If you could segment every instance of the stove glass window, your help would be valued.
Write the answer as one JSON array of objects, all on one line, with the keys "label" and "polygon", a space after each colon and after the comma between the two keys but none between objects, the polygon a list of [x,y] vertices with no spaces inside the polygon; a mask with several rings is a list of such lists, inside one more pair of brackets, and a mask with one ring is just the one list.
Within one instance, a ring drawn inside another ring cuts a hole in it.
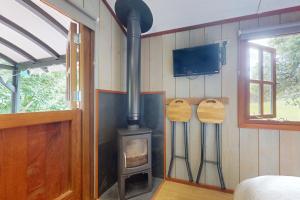
[{"label": "stove glass window", "polygon": [[138,139],[128,140],[126,143],[124,155],[125,161],[125,167],[127,168],[131,168],[140,166],[144,165],[148,163],[148,144],[147,139],[143,138],[145,139]]}]

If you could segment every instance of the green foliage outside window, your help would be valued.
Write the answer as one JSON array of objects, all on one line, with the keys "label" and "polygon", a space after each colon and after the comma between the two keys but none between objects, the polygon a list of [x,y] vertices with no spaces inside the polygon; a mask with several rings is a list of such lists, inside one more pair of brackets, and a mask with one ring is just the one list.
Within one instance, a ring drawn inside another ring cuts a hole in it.
[{"label": "green foliage outside window", "polygon": [[65,72],[51,72],[47,73],[35,74],[27,76],[21,76],[20,80],[21,88],[21,101],[20,112],[29,112],[42,111],[59,110],[63,110],[67,109],[66,98],[66,85]]},{"label": "green foliage outside window", "polygon": [[[1,84],[0,85],[0,114],[9,113],[11,112],[11,94],[10,90],[9,90]],[[7,82],[11,82],[12,80],[12,72],[9,70],[1,69],[0,71],[0,75],[6,83]]]},{"label": "green foliage outside window", "polygon": [[[261,45],[271,47],[276,49],[276,104],[277,112],[276,119],[283,120],[296,121],[300,121],[300,34],[294,34],[296,35],[281,36],[279,37],[263,39],[265,41],[259,40],[254,40],[253,42]],[[252,114],[254,115],[260,112],[259,107],[260,92],[258,87],[251,87],[250,90],[251,98],[250,105],[250,109],[253,113]],[[252,69],[250,72],[250,78],[259,77],[258,62],[258,57],[253,50],[251,56]],[[264,104],[265,109],[270,107],[270,98],[266,98]],[[269,75],[269,68],[263,68],[267,75],[265,80],[270,79]],[[263,92],[264,98],[269,97],[270,95],[267,90]],[[265,60],[269,60],[265,58],[268,55],[264,55]]]},{"label": "green foliage outside window", "polygon": [[286,102],[287,104],[297,106],[300,110],[300,36],[298,33],[297,35],[293,35],[275,38],[270,41],[270,45],[275,47],[277,52],[277,83],[278,81],[277,90],[277,96],[282,100]]},{"label": "green foliage outside window", "polygon": [[[34,74],[29,75],[25,72],[20,73],[20,93],[21,99],[20,112],[31,112],[44,111],[59,110],[63,110],[67,109],[66,94],[66,76],[64,71],[59,71],[57,72],[53,72]],[[11,92],[0,84],[0,113],[11,113]],[[7,70],[1,70],[0,75],[6,78],[11,83],[11,72]]]}]

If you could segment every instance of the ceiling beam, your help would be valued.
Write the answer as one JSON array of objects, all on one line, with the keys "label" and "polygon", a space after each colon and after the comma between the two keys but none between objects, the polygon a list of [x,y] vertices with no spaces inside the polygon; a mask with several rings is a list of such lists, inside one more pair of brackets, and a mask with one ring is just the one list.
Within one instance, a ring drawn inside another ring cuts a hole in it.
[{"label": "ceiling beam", "polygon": [[0,58],[1,58],[6,61],[13,65],[14,67],[17,63],[17,62],[11,58],[1,53],[0,54]]},{"label": "ceiling beam", "polygon": [[8,83],[5,82],[1,76],[0,77],[0,84],[1,84],[5,87],[12,92],[15,92],[15,88],[12,84]]},{"label": "ceiling beam", "polygon": [[59,54],[52,48],[47,44],[38,38],[28,31],[21,27],[15,23],[6,18],[2,15],[0,15],[0,23],[4,24],[5,25],[14,30],[25,37],[33,42],[46,51],[51,55],[55,57],[55,58],[59,58]]},{"label": "ceiling beam", "polygon": [[34,3],[30,0],[15,0],[18,2],[33,13],[42,19],[47,23],[57,30],[59,32],[65,37],[67,37],[68,33],[68,30],[54,18],[40,7]]},{"label": "ceiling beam", "polygon": [[0,38],[0,43],[9,48],[25,57],[31,61],[36,62],[34,61],[38,60],[31,55],[25,51],[14,44],[1,37]]},{"label": "ceiling beam", "polygon": [[97,18],[94,18],[86,13],[83,9],[77,7],[68,0],[41,0],[42,2],[55,9],[62,13],[68,14],[67,15],[68,17],[76,21],[77,22],[85,25],[91,29],[95,31],[97,26]]},{"label": "ceiling beam", "polygon": [[64,55],[60,55],[58,59],[52,58],[46,58],[37,60],[35,63],[31,62],[27,62],[19,63],[16,65],[17,68],[21,70],[31,69],[38,68],[42,68],[49,67],[53,65],[57,65],[66,63],[66,56]]},{"label": "ceiling beam", "polygon": [[10,70],[14,70],[16,68],[13,66],[4,64],[0,64],[0,69]]}]

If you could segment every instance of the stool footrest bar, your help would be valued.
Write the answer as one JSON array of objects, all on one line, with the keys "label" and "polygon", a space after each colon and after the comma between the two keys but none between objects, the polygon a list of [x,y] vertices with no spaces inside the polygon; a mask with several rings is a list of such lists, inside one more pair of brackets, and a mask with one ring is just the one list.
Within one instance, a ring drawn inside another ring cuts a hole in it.
[{"label": "stool footrest bar", "polygon": [[176,154],[175,158],[184,159],[186,159],[186,157],[182,156],[177,156]]},{"label": "stool footrest bar", "polygon": [[206,163],[208,163],[217,165],[219,163],[217,161],[205,160],[203,161]]}]

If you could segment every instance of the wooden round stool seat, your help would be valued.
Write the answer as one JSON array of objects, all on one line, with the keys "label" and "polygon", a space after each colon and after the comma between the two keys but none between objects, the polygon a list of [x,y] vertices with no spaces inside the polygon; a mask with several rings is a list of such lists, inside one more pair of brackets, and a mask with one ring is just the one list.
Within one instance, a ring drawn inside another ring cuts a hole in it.
[{"label": "wooden round stool seat", "polygon": [[225,115],[225,111],[224,104],[221,102],[215,99],[206,99],[199,104],[197,111],[198,118],[200,122],[205,123],[210,123],[219,124],[223,122],[224,120]]},{"label": "wooden round stool seat", "polygon": [[181,122],[189,122],[192,116],[192,108],[188,102],[186,100],[182,99],[173,99],[175,100],[171,101],[167,109],[167,116],[170,121]]}]

